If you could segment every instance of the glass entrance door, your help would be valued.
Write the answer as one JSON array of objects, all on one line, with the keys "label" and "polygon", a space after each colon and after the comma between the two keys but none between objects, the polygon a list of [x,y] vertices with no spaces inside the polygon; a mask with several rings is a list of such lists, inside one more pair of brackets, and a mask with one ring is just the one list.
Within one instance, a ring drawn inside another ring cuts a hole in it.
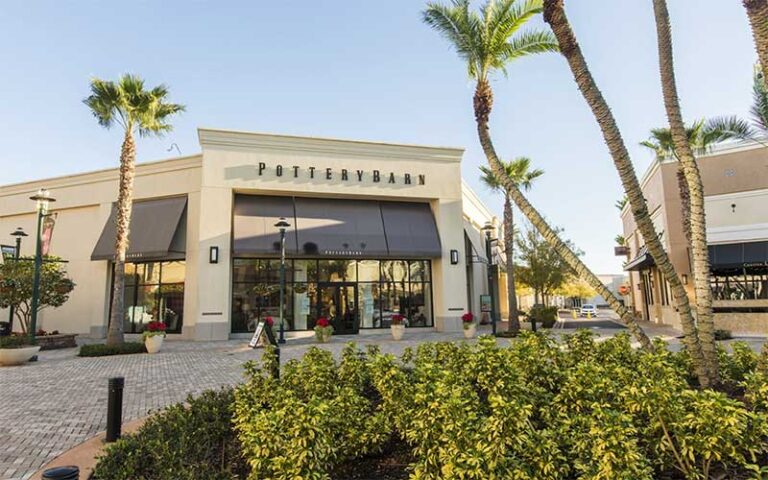
[{"label": "glass entrance door", "polygon": [[359,330],[359,320],[357,300],[357,288],[355,284],[351,283],[325,283],[318,286],[318,300],[317,304],[318,312],[318,317],[326,317],[330,321],[334,328],[334,333],[338,335],[349,334],[356,334]]}]

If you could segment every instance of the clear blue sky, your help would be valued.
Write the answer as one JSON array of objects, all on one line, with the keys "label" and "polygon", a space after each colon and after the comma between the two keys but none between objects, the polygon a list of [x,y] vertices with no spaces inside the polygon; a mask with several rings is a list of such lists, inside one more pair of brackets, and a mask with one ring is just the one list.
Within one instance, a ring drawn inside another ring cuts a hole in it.
[{"label": "clear blue sky", "polygon": [[[101,130],[82,103],[91,76],[114,78],[125,71],[140,74],[151,84],[163,82],[170,86],[173,100],[186,104],[189,111],[175,121],[175,131],[165,138],[140,140],[137,150],[140,162],[165,158],[170,144],[176,142],[184,155],[200,151],[195,130],[199,126],[282,133],[466,147],[463,176],[498,213],[502,202],[478,184],[477,166],[485,162],[476,140],[471,105],[472,85],[461,62],[442,39],[420,22],[421,0],[390,0],[385,2],[313,1],[169,2],[27,1],[3,2],[0,13],[0,185],[117,165],[120,134]],[[574,84],[563,57],[550,54],[522,60],[509,68],[509,77],[494,79],[496,99],[492,125],[497,148],[504,157],[528,156],[546,172],[529,196],[537,207],[585,252],[586,263],[599,273],[620,272],[620,260],[612,256],[613,238],[621,229],[614,203],[622,195],[619,181],[596,124]],[[652,127],[665,124],[659,84],[651,1],[568,0],[565,5],[596,79],[613,109],[641,176],[652,157],[636,146]],[[679,87],[685,120],[724,114],[746,115],[749,108],[752,66],[756,58],[742,2],[717,0],[670,0]]]}]

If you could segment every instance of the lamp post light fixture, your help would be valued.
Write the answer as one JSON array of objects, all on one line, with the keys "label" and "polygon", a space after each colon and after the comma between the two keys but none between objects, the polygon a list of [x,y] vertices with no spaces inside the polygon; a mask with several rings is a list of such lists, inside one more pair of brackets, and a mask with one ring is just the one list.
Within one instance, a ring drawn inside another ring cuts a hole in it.
[{"label": "lamp post light fixture", "polygon": [[37,327],[37,318],[40,290],[40,279],[42,263],[42,226],[43,218],[48,215],[48,211],[50,203],[56,200],[50,196],[50,192],[46,189],[40,189],[35,196],[29,197],[36,202],[37,222],[35,236],[35,248],[34,267],[33,288],[31,304],[31,320],[28,333],[32,341],[34,341]]},{"label": "lamp post light fixture", "polygon": [[492,248],[492,242],[497,239],[492,238],[492,233],[497,229],[489,222],[487,222],[482,229],[486,236],[486,248],[487,266],[488,288],[489,294],[491,298],[490,313],[492,329],[492,332],[495,337],[496,333],[496,316],[495,307],[496,305],[494,287],[495,282],[494,275]]},{"label": "lamp post light fixture", "polygon": [[286,230],[291,226],[282,216],[274,226],[279,229],[280,233],[280,280],[279,303],[279,336],[278,343],[282,344],[286,343],[284,332],[284,309],[285,283],[285,238]]},{"label": "lamp post light fixture", "polygon": [[[11,236],[15,237],[15,249],[14,258],[17,262],[20,257],[21,245],[23,237],[27,237],[29,235],[19,226],[15,231],[10,234]],[[8,330],[9,334],[13,332],[14,307],[10,305],[9,310],[9,325]]]}]

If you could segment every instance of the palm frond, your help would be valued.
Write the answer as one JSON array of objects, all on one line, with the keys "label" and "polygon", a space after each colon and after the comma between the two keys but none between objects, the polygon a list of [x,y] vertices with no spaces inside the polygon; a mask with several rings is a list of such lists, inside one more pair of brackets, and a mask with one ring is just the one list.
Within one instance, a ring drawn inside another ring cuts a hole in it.
[{"label": "palm frond", "polygon": [[522,33],[513,38],[502,46],[500,50],[499,60],[501,64],[505,64],[515,59],[534,54],[540,53],[555,52],[559,51],[559,46],[557,41],[552,32],[547,30],[536,30]]},{"label": "palm frond", "polygon": [[728,117],[717,117],[708,120],[704,128],[705,134],[710,137],[714,137],[719,142],[734,139],[745,141],[757,141],[758,137],[757,133],[751,125],[745,120],[741,119],[736,116],[730,116]]},{"label": "palm frond", "polygon": [[106,128],[110,128],[115,123],[123,120],[120,114],[121,100],[118,86],[114,82],[93,78],[90,84],[91,94],[82,101],[90,110],[100,125]]},{"label": "palm frond", "polygon": [[768,88],[764,79],[760,68],[756,68],[753,79],[753,104],[750,109],[750,114],[755,125],[761,130],[762,136],[768,136]]}]

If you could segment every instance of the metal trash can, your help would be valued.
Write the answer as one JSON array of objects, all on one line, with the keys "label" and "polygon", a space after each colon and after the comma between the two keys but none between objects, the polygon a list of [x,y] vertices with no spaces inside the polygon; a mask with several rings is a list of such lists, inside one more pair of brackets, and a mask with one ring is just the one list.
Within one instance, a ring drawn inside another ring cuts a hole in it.
[{"label": "metal trash can", "polygon": [[65,466],[61,467],[57,467],[45,470],[42,475],[42,480],[78,480],[80,475],[79,474],[79,468],[76,466]]}]

